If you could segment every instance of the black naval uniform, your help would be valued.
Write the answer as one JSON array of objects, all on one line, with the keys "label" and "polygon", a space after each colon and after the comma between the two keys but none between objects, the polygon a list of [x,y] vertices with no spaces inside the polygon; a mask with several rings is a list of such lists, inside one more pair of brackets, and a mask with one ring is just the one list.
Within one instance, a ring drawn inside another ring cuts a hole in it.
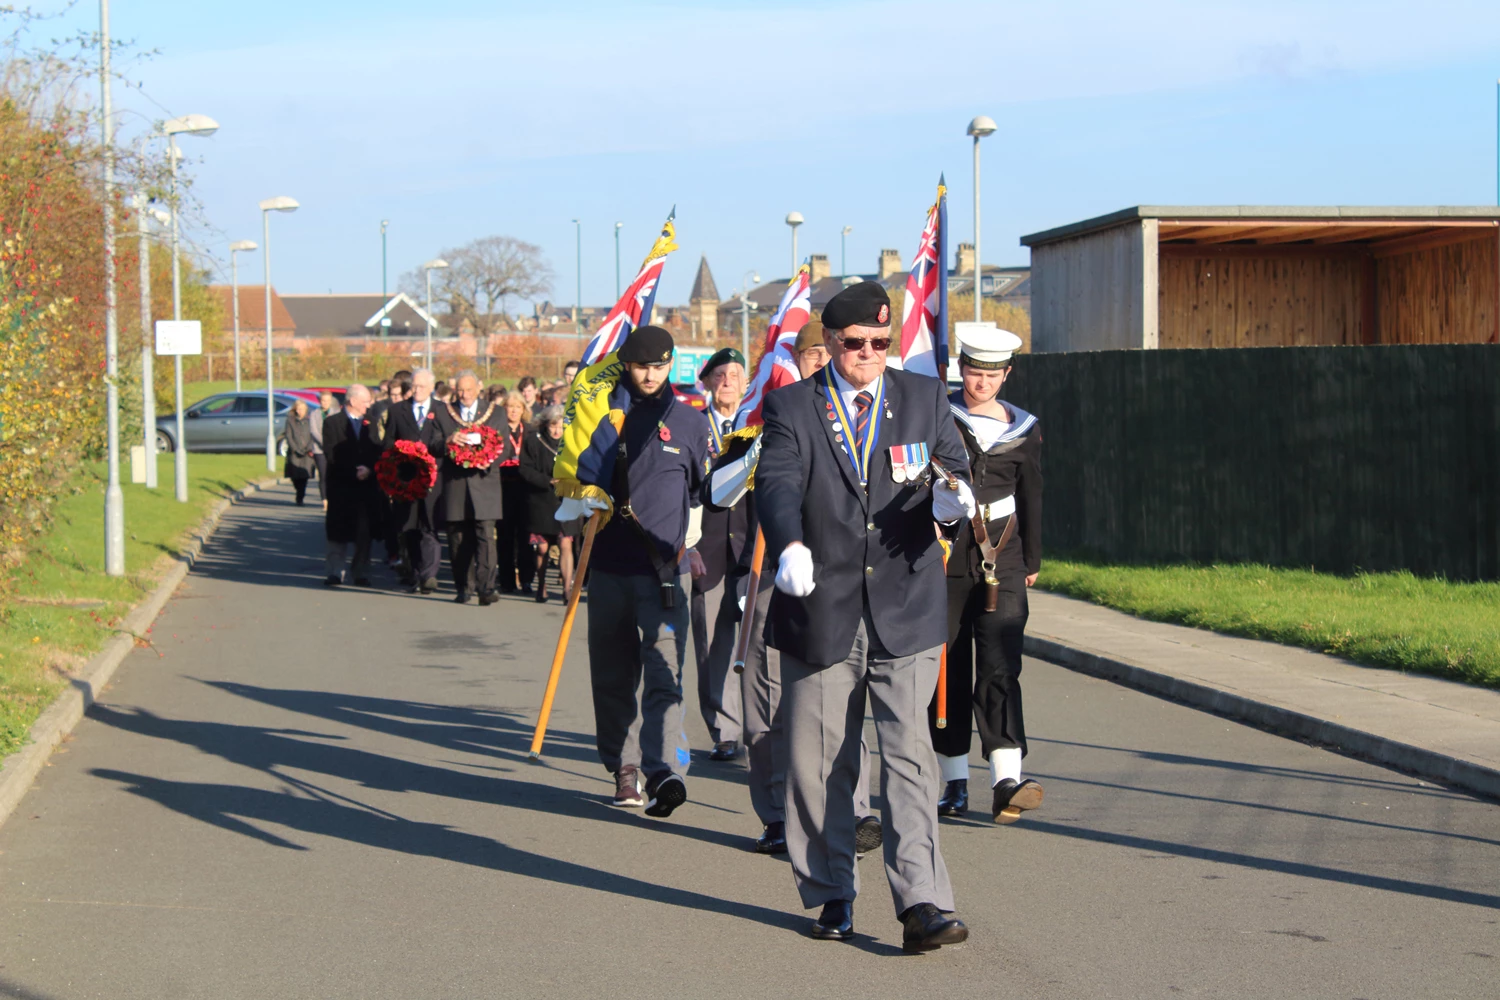
[{"label": "black naval uniform", "polygon": [[1026,576],[1038,572],[1041,560],[1042,476],[1040,466],[1041,435],[1036,417],[1006,402],[1012,419],[1008,429],[984,448],[974,428],[995,422],[968,416],[962,389],[950,395],[950,405],[969,456],[977,505],[999,515],[985,520],[990,543],[998,542],[1012,517],[1017,523],[1004,549],[995,553],[995,574],[1000,584],[995,611],[985,612],[986,585],[981,565],[982,557],[969,522],[960,525],[947,566],[948,610],[947,728],[936,729],[936,698],[929,707],[934,750],[945,757],[967,757],[971,744],[970,712],[977,722],[983,756],[988,760],[996,750],[1019,748],[1024,756],[1027,749],[1020,684],[1024,631],[1028,616]]}]

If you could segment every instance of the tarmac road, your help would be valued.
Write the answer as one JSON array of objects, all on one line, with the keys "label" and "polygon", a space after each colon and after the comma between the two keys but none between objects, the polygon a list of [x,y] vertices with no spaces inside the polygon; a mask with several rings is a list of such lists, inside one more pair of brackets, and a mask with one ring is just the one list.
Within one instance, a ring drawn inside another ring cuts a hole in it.
[{"label": "tarmac road", "polygon": [[985,791],[971,822],[944,822],[942,844],[971,942],[925,956],[904,956],[878,858],[865,859],[853,944],[810,941],[785,860],[750,853],[758,830],[739,766],[706,762],[707,735],[694,717],[690,803],[664,823],[606,805],[613,785],[593,754],[582,620],[564,674],[543,767],[525,760],[562,609],[515,598],[486,609],[388,591],[321,588],[321,516],[282,488],[254,496],[228,513],[199,565],[153,628],[157,650],[137,649],[0,833],[0,998],[803,997],[954,995],[1040,997],[1496,997],[1500,980],[1500,806],[1035,661],[1024,674],[1033,744],[1028,769],[1047,786],[1045,807],[1009,829],[989,824]]}]

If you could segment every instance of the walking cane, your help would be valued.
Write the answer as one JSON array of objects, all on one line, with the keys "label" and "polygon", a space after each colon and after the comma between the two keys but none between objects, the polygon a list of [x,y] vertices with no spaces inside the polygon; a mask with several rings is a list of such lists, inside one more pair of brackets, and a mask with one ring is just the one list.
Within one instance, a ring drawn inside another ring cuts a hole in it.
[{"label": "walking cane", "polygon": [[747,587],[745,607],[741,616],[740,629],[733,664],[735,674],[743,674],[752,635],[753,621],[766,545],[763,531],[758,527],[752,554],[752,567]]},{"label": "walking cane", "polygon": [[573,583],[554,656],[528,758],[536,762],[541,756],[541,749],[555,696],[566,650],[575,616],[592,547],[601,518],[597,512],[589,517],[585,529],[582,549],[574,572]]}]

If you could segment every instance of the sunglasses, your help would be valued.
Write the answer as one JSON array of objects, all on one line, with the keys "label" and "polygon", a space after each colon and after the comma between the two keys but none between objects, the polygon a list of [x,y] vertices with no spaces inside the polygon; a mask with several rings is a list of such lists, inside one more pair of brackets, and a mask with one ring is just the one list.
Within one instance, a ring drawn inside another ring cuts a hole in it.
[{"label": "sunglasses", "polygon": [[864,338],[850,337],[843,337],[839,339],[843,348],[849,352],[858,352],[866,343],[875,351],[887,351],[893,339],[889,337]]}]

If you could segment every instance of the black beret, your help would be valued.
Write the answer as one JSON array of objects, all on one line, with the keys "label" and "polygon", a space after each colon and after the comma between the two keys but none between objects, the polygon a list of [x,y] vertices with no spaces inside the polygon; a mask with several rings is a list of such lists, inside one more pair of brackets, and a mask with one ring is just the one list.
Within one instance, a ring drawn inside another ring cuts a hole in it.
[{"label": "black beret", "polygon": [[649,365],[657,365],[670,362],[675,346],[671,334],[666,330],[658,326],[646,325],[632,331],[618,350],[618,359],[623,362]]},{"label": "black beret", "polygon": [[700,370],[699,379],[706,377],[708,373],[719,367],[731,363],[739,363],[742,367],[747,364],[744,356],[737,348],[727,347],[720,350],[710,357]]},{"label": "black beret", "polygon": [[822,313],[822,323],[825,328],[833,330],[843,330],[852,326],[884,327],[890,324],[890,300],[884,287],[877,282],[864,280],[841,291],[826,304]]}]

